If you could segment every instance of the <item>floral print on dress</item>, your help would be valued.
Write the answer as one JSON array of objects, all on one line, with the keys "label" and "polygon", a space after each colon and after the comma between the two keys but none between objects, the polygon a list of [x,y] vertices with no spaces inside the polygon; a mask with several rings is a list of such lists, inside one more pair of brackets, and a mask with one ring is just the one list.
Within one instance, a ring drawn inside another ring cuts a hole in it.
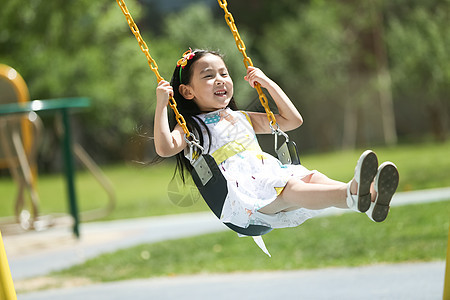
[{"label": "floral print on dress", "polygon": [[[246,112],[236,111],[227,108],[221,110],[197,116],[205,123],[211,134],[211,146],[208,137],[204,138],[204,148],[209,150],[209,155],[219,151],[227,144],[236,145],[240,147],[237,153],[229,157],[219,164],[219,168],[227,181],[228,192],[222,212],[221,220],[244,228],[252,224],[269,226],[273,228],[296,227],[308,219],[320,213],[320,211],[310,210],[302,208],[296,210],[269,215],[261,213],[258,210],[274,201],[282,191],[289,179],[293,177],[301,179],[313,172],[300,165],[284,165],[276,158],[262,151],[259,145],[254,131]],[[207,130],[202,130],[205,136]]]}]

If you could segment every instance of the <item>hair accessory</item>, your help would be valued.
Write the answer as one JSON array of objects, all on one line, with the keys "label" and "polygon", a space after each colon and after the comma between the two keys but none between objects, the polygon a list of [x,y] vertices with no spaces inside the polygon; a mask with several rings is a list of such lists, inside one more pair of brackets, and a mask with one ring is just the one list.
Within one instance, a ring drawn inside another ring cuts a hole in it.
[{"label": "hair accessory", "polygon": [[187,64],[188,60],[192,59],[195,55],[195,53],[193,53],[191,48],[189,48],[189,50],[183,53],[182,58],[178,60],[177,65],[179,68],[180,66],[179,70],[180,84],[181,82],[181,73],[184,68]]}]

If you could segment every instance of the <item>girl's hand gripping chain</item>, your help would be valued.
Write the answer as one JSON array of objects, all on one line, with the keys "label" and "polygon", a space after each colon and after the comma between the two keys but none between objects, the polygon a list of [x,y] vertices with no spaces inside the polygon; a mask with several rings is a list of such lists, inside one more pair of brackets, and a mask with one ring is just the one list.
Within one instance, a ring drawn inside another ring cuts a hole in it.
[{"label": "girl's hand gripping chain", "polygon": [[169,106],[168,105],[170,96],[174,97],[173,96],[173,89],[169,82],[165,81],[166,80],[161,80],[158,84],[156,91],[157,97],[157,105],[161,107],[160,108]]},{"label": "girl's hand gripping chain", "polygon": [[[277,106],[279,114],[275,115],[277,123],[272,126],[278,125],[281,130],[286,131],[292,130],[298,127],[302,124],[303,120],[300,114],[289,98],[279,86],[258,68],[251,66],[247,67],[247,75],[243,78],[254,88],[258,83],[263,88],[267,90],[273,99]],[[252,124],[256,133],[271,133],[272,131],[264,114],[251,112],[249,114],[252,120]]]},{"label": "girl's hand gripping chain", "polygon": [[157,100],[157,104],[155,112],[154,131],[155,147],[158,154],[163,157],[169,157],[176,154],[186,147],[186,143],[184,139],[184,132],[179,124],[176,125],[173,131],[170,130],[167,114],[167,107],[169,104],[169,100],[170,96],[173,96],[173,89],[169,82],[162,80],[158,84],[156,91]]},{"label": "girl's hand gripping chain", "polygon": [[247,69],[247,75],[243,78],[247,81],[248,81],[251,87],[255,88],[256,84],[259,83],[263,88],[267,89],[270,85],[271,81],[260,69],[255,67],[249,66]]}]

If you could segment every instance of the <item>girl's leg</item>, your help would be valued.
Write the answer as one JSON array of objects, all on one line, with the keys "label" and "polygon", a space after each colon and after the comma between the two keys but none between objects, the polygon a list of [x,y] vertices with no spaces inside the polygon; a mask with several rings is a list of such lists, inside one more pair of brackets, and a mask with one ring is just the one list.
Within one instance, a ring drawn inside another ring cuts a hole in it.
[{"label": "girl's leg", "polygon": [[[351,208],[362,212],[367,210],[362,207],[362,204],[366,205],[366,201],[374,200],[374,193],[369,193],[373,188],[372,180],[377,172],[378,162],[376,155],[373,151],[367,150],[359,158],[355,172],[355,176],[352,181],[348,184],[332,180],[317,171],[301,180],[294,178],[290,179],[282,192],[275,201],[259,210],[261,213],[272,214],[283,211],[288,211],[300,208],[305,208],[315,210],[331,207],[344,208]],[[347,192],[353,195],[358,195],[355,197],[351,197],[347,199]],[[372,199],[370,199],[370,194],[372,194]],[[346,200],[351,200],[348,204]],[[360,185],[357,183],[365,183]],[[356,177],[359,178],[357,182]],[[358,205],[357,209],[355,205]]]},{"label": "girl's leg", "polygon": [[[347,184],[340,181],[338,181],[331,179],[325,175],[317,171],[313,171],[315,172],[310,175],[309,175],[301,180],[307,183],[317,184],[334,185],[343,186],[347,187]],[[355,195],[357,193],[357,189],[358,185],[354,179],[350,182],[350,188],[351,194]],[[374,201],[376,197],[376,192],[374,189],[373,184],[370,188],[372,197],[372,201]]]},{"label": "girl's leg", "polygon": [[259,212],[267,214],[274,214],[283,211],[288,211],[300,208],[304,208],[316,210],[329,207],[348,208],[346,203],[347,191],[347,184],[341,183],[332,184],[308,183],[298,179],[294,178],[289,180],[284,189],[277,199],[270,204],[260,209]]},{"label": "girl's leg", "polygon": [[345,185],[345,183],[331,179],[325,175],[316,170],[314,170],[313,173],[303,178],[302,181],[303,181],[307,183],[323,184],[330,185]]}]

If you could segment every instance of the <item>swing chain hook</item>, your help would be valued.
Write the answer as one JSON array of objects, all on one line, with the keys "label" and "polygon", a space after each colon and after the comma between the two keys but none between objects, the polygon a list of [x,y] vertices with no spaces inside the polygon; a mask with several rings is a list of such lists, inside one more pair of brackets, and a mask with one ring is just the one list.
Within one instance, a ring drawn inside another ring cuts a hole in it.
[{"label": "swing chain hook", "polygon": [[275,136],[275,138],[274,147],[276,152],[278,149],[278,136],[285,136],[283,137],[287,140],[284,142],[288,143],[289,141],[289,136],[285,132],[281,130],[277,122],[276,125],[276,130],[273,126],[273,122],[271,121],[269,124],[271,130],[273,135]]},{"label": "swing chain hook", "polygon": [[[189,136],[191,139],[188,138],[187,134],[184,135],[184,138],[189,147],[189,154],[188,158],[192,166],[196,162],[200,156],[204,154],[204,147],[201,146],[199,141],[192,132]],[[194,147],[200,150],[201,151],[195,151]]]}]

